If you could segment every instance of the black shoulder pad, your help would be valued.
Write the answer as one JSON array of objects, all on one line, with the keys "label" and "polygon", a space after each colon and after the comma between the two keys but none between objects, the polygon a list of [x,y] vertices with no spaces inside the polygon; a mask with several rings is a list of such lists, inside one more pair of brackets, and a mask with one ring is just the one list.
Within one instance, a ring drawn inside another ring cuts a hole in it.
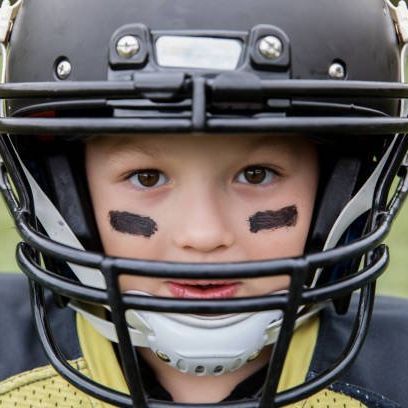
[{"label": "black shoulder pad", "polygon": [[[353,364],[339,381],[369,390],[398,403],[402,406],[406,406],[408,399],[408,299],[378,296],[375,303],[371,322],[367,337],[359,354]],[[353,296],[349,312],[344,316],[337,315],[331,307],[326,308],[321,315],[321,325],[317,344],[310,371],[316,373],[320,372],[338,357],[340,352],[344,349],[350,335],[354,317],[357,307],[357,297]]]},{"label": "black shoulder pad", "polygon": [[[31,311],[29,287],[27,280],[20,272],[13,274],[0,274],[0,381],[19,373],[49,364],[43,350],[35,329]],[[52,328],[58,340],[58,344],[66,355],[70,358],[78,358],[80,354],[75,328],[75,313],[68,309],[59,309],[53,305],[53,299],[51,294],[46,294],[46,301],[53,323]]]}]

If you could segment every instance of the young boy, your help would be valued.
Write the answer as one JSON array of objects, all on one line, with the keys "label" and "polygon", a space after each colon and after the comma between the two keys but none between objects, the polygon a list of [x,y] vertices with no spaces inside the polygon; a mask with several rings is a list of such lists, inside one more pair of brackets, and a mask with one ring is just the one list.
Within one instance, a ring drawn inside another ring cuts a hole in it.
[{"label": "young boy", "polygon": [[295,6],[286,0],[212,0],[207,2],[144,0],[97,0],[27,1],[1,5],[4,108],[0,152],[4,161],[0,186],[24,242],[17,249],[17,261],[29,279],[37,338],[28,313],[28,288],[18,277],[5,277],[0,288],[2,307],[1,326],[9,329],[0,337],[0,371],[0,405],[25,407],[130,406],[136,407],[197,406],[272,407],[402,407],[408,400],[406,377],[408,325],[404,300],[378,299],[368,335],[376,279],[386,266],[389,254],[382,242],[408,190],[407,149],[404,76],[407,10],[404,2],[397,7],[379,0],[320,2],[306,0]]}]

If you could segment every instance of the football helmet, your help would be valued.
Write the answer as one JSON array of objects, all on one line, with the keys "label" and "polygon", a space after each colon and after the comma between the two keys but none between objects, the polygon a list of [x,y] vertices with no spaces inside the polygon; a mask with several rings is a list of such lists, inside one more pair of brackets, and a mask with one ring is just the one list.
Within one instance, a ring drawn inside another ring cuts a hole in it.
[{"label": "football helmet", "polygon": [[[1,189],[23,241],[17,248],[17,261],[30,281],[35,322],[48,357],[56,370],[76,387],[108,403],[131,407],[170,406],[149,401],[144,394],[135,346],[147,347],[177,369],[199,375],[218,375],[238,368],[268,344],[275,344],[262,394],[258,399],[235,403],[237,407],[279,407],[302,399],[333,382],[352,362],[365,339],[373,303],[376,279],[386,267],[389,255],[383,242],[408,190],[407,164],[408,128],[405,76],[408,35],[408,12],[404,1],[395,6],[382,0],[339,1],[303,0],[297,3],[284,0],[208,0],[200,3],[187,0],[20,0],[12,4],[4,0],[1,7],[0,34],[2,58],[2,80],[0,94],[4,101],[0,121]],[[304,133],[319,145],[321,176],[318,198],[304,256],[255,262],[196,264],[174,263],[109,257],[104,254],[96,228],[83,168],[83,139],[96,134],[125,134],[174,132],[201,133],[261,132]],[[116,343],[129,389],[129,395],[110,390],[77,372],[65,359],[55,344],[43,299],[44,288],[53,292],[61,307],[70,307],[81,313],[104,336]],[[296,388],[277,392],[278,383],[294,329],[324,305],[332,302],[339,314],[346,313],[351,294],[358,289],[360,301],[350,339],[334,364]],[[212,300],[161,298],[138,292],[121,293],[118,281],[122,274],[155,277],[225,279],[288,275],[291,281],[287,291],[258,297]],[[106,319],[94,315],[85,306],[100,305],[108,312]]]}]

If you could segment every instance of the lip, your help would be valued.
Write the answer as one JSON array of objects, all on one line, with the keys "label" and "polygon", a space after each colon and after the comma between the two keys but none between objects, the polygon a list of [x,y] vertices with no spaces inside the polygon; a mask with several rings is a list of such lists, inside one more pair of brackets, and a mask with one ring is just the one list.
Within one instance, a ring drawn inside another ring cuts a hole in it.
[{"label": "lip", "polygon": [[170,292],[174,297],[179,298],[206,299],[211,299],[230,298],[235,296],[240,285],[240,282],[217,281],[201,280],[195,280],[193,281],[173,281],[167,282],[168,288]]}]

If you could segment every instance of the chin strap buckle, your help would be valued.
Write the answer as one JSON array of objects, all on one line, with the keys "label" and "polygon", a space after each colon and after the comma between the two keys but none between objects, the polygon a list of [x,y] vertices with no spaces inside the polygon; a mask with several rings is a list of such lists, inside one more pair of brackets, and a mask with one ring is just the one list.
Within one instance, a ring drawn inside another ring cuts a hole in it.
[{"label": "chin strap buckle", "polygon": [[393,5],[390,0],[387,0],[387,3],[390,14],[395,24],[399,39],[404,44],[408,43],[408,9],[407,5],[404,1],[400,0],[397,6]]},{"label": "chin strap buckle", "polygon": [[12,29],[14,21],[22,4],[23,0],[19,0],[13,4],[10,3],[10,0],[3,0],[0,9],[0,42],[4,44],[8,42]]}]

